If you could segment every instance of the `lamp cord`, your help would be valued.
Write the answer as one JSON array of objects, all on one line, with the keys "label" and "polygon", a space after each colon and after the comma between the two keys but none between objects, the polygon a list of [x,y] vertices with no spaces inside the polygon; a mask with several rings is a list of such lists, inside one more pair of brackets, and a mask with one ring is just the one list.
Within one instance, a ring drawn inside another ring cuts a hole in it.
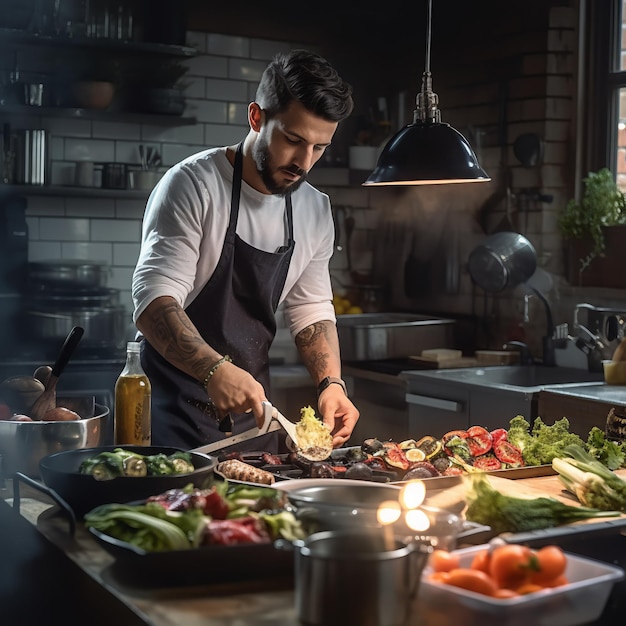
[{"label": "lamp cord", "polygon": [[430,61],[431,39],[432,13],[432,0],[428,0],[427,20],[426,43],[425,66],[425,72],[430,74]]}]

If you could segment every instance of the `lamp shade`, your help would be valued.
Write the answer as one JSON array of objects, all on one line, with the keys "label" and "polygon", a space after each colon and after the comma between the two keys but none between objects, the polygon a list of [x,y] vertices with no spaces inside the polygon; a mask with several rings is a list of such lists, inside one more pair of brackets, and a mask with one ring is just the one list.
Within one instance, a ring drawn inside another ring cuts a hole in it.
[{"label": "lamp shade", "polygon": [[402,185],[443,184],[473,182],[485,182],[492,180],[481,167],[475,154],[465,137],[447,123],[419,120],[406,126],[390,139],[381,153],[376,167],[362,185]]}]

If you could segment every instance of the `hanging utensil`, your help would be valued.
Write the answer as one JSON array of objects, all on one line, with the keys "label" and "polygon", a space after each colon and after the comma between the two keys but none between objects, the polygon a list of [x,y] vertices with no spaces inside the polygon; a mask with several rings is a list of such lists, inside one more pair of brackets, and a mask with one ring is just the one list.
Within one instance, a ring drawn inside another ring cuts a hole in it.
[{"label": "hanging utensil", "polygon": [[71,330],[66,339],[47,379],[44,391],[37,399],[30,410],[30,417],[34,420],[43,420],[47,411],[56,407],[56,386],[59,378],[75,349],[83,336],[84,328],[77,326]]}]

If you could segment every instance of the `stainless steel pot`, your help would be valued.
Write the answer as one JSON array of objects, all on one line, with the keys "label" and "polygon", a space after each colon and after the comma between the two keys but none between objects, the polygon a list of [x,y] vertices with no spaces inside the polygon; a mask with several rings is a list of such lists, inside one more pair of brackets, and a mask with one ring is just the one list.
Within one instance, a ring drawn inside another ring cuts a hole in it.
[{"label": "stainless steel pot", "polygon": [[34,290],[27,296],[30,308],[40,311],[54,311],[78,308],[92,308],[118,306],[120,299],[120,290],[106,287],[79,287],[71,289],[66,287],[42,287]]},{"label": "stainless steel pot", "polygon": [[534,273],[536,269],[536,251],[528,239],[520,234],[513,232],[497,232],[487,237],[483,243],[475,248],[470,254],[468,262],[469,272],[474,282],[486,291],[491,292],[498,292],[512,288],[528,280]]},{"label": "stainless steel pot", "polygon": [[30,262],[28,271],[30,281],[41,284],[71,287],[82,287],[105,286],[111,269],[103,262],[94,262],[76,259],[72,260]]},{"label": "stainless steel pot", "polygon": [[358,624],[362,626],[397,626],[408,625],[415,614],[420,579],[423,568],[432,549],[429,545],[417,542],[407,544],[397,539],[387,540],[382,530],[365,532],[354,529],[345,531],[328,531],[312,534],[307,539],[289,544],[279,541],[277,548],[294,548],[296,611],[302,624],[325,626],[332,624]]},{"label": "stainless steel pot", "polygon": [[42,458],[57,452],[100,446],[107,432],[109,408],[95,403],[95,411],[91,416],[75,421],[34,421],[30,422],[0,421],[0,455],[1,459],[0,476],[8,477],[19,471],[29,476],[39,477],[39,463]]},{"label": "stainless steel pot", "polygon": [[126,327],[125,310],[123,306],[112,306],[114,307],[65,309],[55,312],[31,310],[25,313],[25,318],[29,334],[33,338],[47,341],[52,340],[58,341],[64,339],[74,326],[79,326],[86,329],[81,343],[85,346],[98,347],[122,347],[125,340],[125,331]]}]

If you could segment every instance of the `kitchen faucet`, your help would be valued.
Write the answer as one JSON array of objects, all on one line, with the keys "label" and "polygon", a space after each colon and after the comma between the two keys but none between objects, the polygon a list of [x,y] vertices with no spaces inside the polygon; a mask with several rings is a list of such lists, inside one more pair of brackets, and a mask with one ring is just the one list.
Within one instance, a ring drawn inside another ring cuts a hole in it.
[{"label": "kitchen faucet", "polygon": [[520,365],[533,365],[535,361],[529,347],[526,343],[519,341],[510,341],[505,343],[502,347],[503,350],[513,351],[517,350],[520,355]]},{"label": "kitchen faucet", "polygon": [[[546,366],[556,366],[555,344],[554,341],[555,328],[551,309],[547,300],[543,294],[533,286],[528,285],[528,287],[540,300],[545,305],[547,329],[546,335],[542,339],[542,351],[543,353],[542,364]],[[510,341],[503,345],[503,350],[518,350],[520,354],[520,363],[523,365],[532,365],[536,363],[527,344],[519,341]]]},{"label": "kitchen faucet", "polygon": [[537,289],[531,285],[527,285],[530,290],[536,295],[545,306],[547,330],[546,334],[542,339],[542,345],[543,357],[542,364],[546,366],[556,366],[556,361],[554,339],[555,328],[551,308],[545,296]]}]

